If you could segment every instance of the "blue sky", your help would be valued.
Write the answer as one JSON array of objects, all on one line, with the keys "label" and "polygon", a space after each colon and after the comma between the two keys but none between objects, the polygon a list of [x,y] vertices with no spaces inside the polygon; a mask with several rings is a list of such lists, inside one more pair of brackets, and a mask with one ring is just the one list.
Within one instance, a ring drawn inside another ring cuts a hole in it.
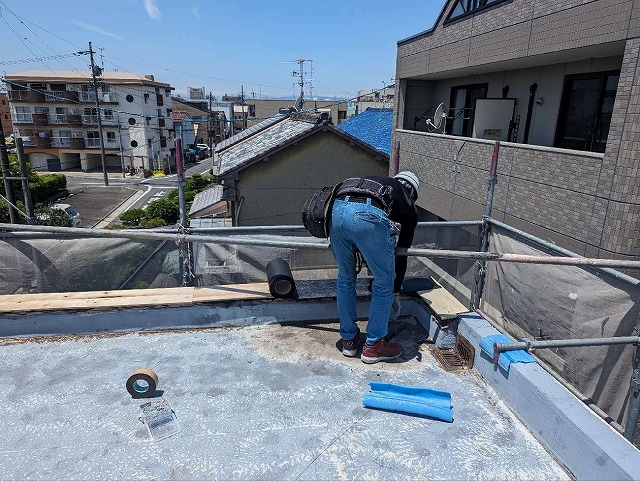
[{"label": "blue sky", "polygon": [[[98,53],[103,53],[105,70],[133,71],[142,74],[154,74],[157,80],[169,83],[176,88],[176,93],[185,94],[187,87],[203,87],[217,96],[238,94],[243,84],[246,96],[291,96],[300,91],[291,73],[298,65],[286,62],[301,58],[313,60],[313,97],[333,96],[352,97],[360,89],[382,88],[383,82],[389,84],[395,73],[397,41],[431,28],[445,0],[405,0],[398,2],[383,0],[324,0],[316,2],[305,0],[246,0],[242,2],[227,0],[111,0],[104,2],[93,0],[0,0],[0,29],[4,61],[47,57],[87,49],[90,40]],[[87,57],[71,57],[16,65],[2,64],[0,69],[8,74],[26,70],[85,70],[88,64]]]}]

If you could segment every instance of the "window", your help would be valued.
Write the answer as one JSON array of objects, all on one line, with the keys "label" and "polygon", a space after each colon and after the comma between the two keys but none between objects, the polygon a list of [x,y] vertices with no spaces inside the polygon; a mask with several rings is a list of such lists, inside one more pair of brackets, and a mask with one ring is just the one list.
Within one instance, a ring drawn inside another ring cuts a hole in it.
[{"label": "window", "polygon": [[476,84],[452,87],[451,91],[449,109],[446,121],[446,131],[448,134],[457,135],[465,137],[471,137],[473,129],[473,122],[475,110],[475,101],[480,98],[486,98],[487,94],[488,84]]},{"label": "window", "polygon": [[503,2],[504,0],[458,0],[450,12],[446,20],[447,21],[454,20],[476,12],[490,6]]},{"label": "window", "polygon": [[30,85],[31,89],[38,90],[47,90],[47,84],[45,83],[31,83]]},{"label": "window", "polygon": [[569,149],[598,152],[605,152],[619,77],[619,71],[566,76],[561,101],[554,146]]},{"label": "window", "polygon": [[112,142],[116,141],[115,140],[115,132],[106,132],[106,137],[107,141]]},{"label": "window", "polygon": [[338,114],[338,118],[339,120],[343,120],[347,118],[347,111],[340,111],[339,109]]},{"label": "window", "polygon": [[35,113],[38,114],[49,114],[49,107],[40,107],[36,106],[35,109]]},{"label": "window", "polygon": [[88,131],[87,134],[87,139],[98,139],[100,138],[99,133],[98,131]]},{"label": "window", "polygon": [[6,105],[6,101],[4,98],[2,101],[2,105]]},{"label": "window", "polygon": [[106,119],[111,120],[114,118],[114,113],[112,109],[104,109],[103,111],[105,120]]}]

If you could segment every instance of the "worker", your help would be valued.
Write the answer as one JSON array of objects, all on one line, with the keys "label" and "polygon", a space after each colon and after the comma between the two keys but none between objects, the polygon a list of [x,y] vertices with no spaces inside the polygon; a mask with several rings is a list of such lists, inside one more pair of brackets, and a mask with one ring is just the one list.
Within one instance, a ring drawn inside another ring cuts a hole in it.
[{"label": "worker", "polygon": [[346,357],[355,357],[362,345],[360,331],[356,323],[356,250],[360,251],[373,275],[370,311],[367,327],[366,340],[362,349],[361,360],[369,364],[396,359],[402,354],[402,345],[386,341],[389,320],[396,320],[400,311],[400,291],[407,269],[407,256],[395,256],[396,247],[407,248],[411,246],[418,218],[415,202],[419,196],[420,182],[414,172],[404,171],[392,177],[369,176],[361,178],[345,180],[337,190],[330,221],[330,244],[338,267],[337,290],[337,304],[340,323],[340,333],[343,345],[342,352]]}]

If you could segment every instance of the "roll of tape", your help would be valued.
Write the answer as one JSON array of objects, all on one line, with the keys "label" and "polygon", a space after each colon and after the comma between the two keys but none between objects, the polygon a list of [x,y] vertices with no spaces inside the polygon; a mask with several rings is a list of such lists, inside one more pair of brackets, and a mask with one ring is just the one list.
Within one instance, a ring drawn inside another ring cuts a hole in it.
[{"label": "roll of tape", "polygon": [[142,368],[143,369],[138,369],[132,372],[127,381],[126,386],[127,390],[131,396],[135,399],[152,397],[156,390],[158,382],[158,378],[155,372],[150,369]]}]

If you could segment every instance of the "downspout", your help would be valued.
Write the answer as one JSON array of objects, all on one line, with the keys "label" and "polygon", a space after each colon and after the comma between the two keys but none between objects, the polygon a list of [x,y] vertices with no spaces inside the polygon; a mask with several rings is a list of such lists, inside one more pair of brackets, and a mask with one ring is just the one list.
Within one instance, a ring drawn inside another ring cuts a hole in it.
[{"label": "downspout", "polygon": [[529,135],[533,110],[533,106],[535,101],[535,94],[537,90],[537,83],[533,83],[530,87],[530,93],[526,120],[523,141],[524,144],[527,144],[529,139]]},{"label": "downspout", "polygon": [[234,211],[234,225],[238,227],[238,222],[240,210],[242,206],[244,200],[244,196],[241,196]]}]

